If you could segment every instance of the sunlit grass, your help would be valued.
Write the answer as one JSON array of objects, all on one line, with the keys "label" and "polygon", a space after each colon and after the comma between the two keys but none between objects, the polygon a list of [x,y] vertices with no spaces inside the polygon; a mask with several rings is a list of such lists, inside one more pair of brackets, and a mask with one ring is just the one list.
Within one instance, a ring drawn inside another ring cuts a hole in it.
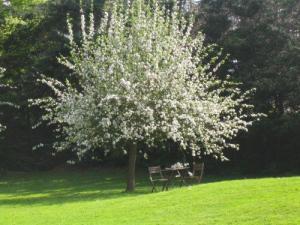
[{"label": "sunlit grass", "polygon": [[47,172],[20,174],[10,174],[5,178],[0,178],[0,225],[93,225],[126,224],[130,225],[153,224],[175,224],[182,225],[201,224],[205,225],[216,224],[239,224],[272,225],[287,224],[296,225],[300,224],[300,177],[228,180],[224,181],[207,182],[212,178],[206,178],[206,183],[180,188],[172,188],[167,192],[151,193],[151,187],[148,182],[146,174],[139,174],[138,179],[137,191],[132,194],[124,193],[124,176],[122,171],[93,171],[81,172]]}]

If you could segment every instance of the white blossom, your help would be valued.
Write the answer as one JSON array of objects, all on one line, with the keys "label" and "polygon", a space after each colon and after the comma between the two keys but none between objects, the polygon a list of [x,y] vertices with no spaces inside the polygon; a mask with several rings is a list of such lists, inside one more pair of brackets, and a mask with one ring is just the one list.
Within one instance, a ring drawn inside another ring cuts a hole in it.
[{"label": "white blossom", "polygon": [[[80,155],[89,150],[100,147],[107,149],[132,142],[143,143],[151,146],[169,139],[179,144],[183,150],[192,150],[193,154],[200,151],[205,155],[211,155],[220,159],[224,159],[223,148],[239,148],[232,141],[240,131],[246,130],[261,114],[253,114],[253,106],[246,103],[253,91],[242,92],[237,84],[231,81],[229,76],[224,82],[220,80],[214,75],[221,65],[220,54],[209,57],[210,46],[204,46],[203,42],[204,38],[200,32],[197,36],[191,36],[192,23],[185,19],[179,17],[178,9],[173,10],[170,17],[165,16],[164,10],[160,8],[157,0],[150,1],[152,5],[143,0],[135,0],[129,6],[125,7],[120,3],[111,5],[110,12],[105,13],[100,25],[94,25],[93,15],[90,19],[89,29],[86,29],[85,16],[81,9],[81,21],[82,39],[80,44],[75,44],[71,23],[68,21],[71,56],[67,58],[60,58],[60,62],[72,70],[77,77],[79,85],[74,86],[67,81],[63,84],[53,79],[42,81],[54,90],[56,98],[41,99],[34,101],[45,110],[44,119],[61,125],[61,130],[64,140],[54,145],[59,150],[75,145]],[[105,149],[105,156],[109,152]]]}]

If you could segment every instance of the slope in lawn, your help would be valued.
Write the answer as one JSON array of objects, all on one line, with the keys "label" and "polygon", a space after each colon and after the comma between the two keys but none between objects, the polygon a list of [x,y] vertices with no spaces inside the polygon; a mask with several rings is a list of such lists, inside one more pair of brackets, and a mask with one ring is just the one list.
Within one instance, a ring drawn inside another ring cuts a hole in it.
[{"label": "slope in lawn", "polygon": [[118,224],[139,225],[144,224],[167,225],[187,225],[233,224],[274,225],[285,224],[296,225],[300,224],[300,177],[256,179],[249,179],[215,182],[181,188],[175,188],[167,192],[150,193],[151,188],[144,176],[140,181],[137,192],[133,194],[123,193],[124,185],[123,176],[112,172],[106,173],[93,171],[84,172],[37,173],[15,175],[0,179],[0,225],[102,225]]}]

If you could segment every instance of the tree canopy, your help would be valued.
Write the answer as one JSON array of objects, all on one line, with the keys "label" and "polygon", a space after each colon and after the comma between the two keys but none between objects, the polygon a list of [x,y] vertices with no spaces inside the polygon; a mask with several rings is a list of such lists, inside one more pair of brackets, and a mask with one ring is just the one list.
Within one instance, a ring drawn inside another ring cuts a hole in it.
[{"label": "tree canopy", "polygon": [[[221,83],[230,73],[231,81],[240,82],[239,88],[245,91],[255,88],[256,90],[249,102],[258,111],[269,115],[249,129],[248,133],[242,132],[230,142],[240,145],[241,152],[231,151],[225,152],[226,157],[231,158],[230,162],[218,163],[209,155],[203,156],[209,171],[223,170],[228,168],[245,173],[299,170],[300,151],[299,138],[300,126],[299,101],[299,59],[300,53],[299,24],[300,6],[298,0],[221,0],[203,0],[199,1],[183,0],[159,1],[166,6],[165,12],[170,11],[177,2],[182,16],[193,15],[197,21],[192,30],[192,37],[204,39],[203,43],[210,56],[202,60],[207,64],[223,48],[224,55],[229,52],[228,59],[221,68],[213,73]],[[52,131],[56,129],[56,125],[46,126],[42,124],[37,127],[35,125],[43,114],[41,109],[30,106],[28,100],[54,95],[52,91],[35,81],[42,76],[60,81],[65,84],[66,76],[74,88],[78,81],[79,75],[71,75],[74,71],[57,62],[57,57],[71,55],[66,36],[67,30],[66,17],[68,13],[72,20],[74,39],[81,49],[80,38],[82,34],[80,26],[79,0],[55,0],[51,1],[37,0],[2,0],[0,4],[0,66],[6,69],[1,80],[0,101],[14,103],[18,108],[0,104],[0,123],[7,128],[0,133],[0,167],[16,170],[48,169],[75,158],[74,144],[68,150],[54,154],[52,146],[56,139]],[[178,143],[169,140],[156,147],[149,147],[145,144],[139,144],[139,148],[148,155],[148,160],[141,159],[143,154],[138,155],[140,165],[166,164],[183,159],[192,160],[185,151],[181,151]],[[117,147],[117,151],[106,151],[110,146],[96,148],[83,154],[82,162],[89,165],[113,163],[123,166],[125,158],[120,146],[127,147],[120,142]],[[103,0],[94,0],[95,24],[99,25],[99,21],[103,12]],[[83,1],[83,10],[85,15],[89,14],[91,1]],[[42,149],[33,151],[39,143],[44,144]],[[213,43],[217,43],[218,47],[206,48]],[[223,61],[221,56],[216,62]],[[200,30],[204,36],[197,34]],[[85,27],[89,26],[88,18]]]},{"label": "tree canopy", "polygon": [[299,78],[300,64],[300,41],[299,28],[300,2],[293,0],[253,0],[249,1],[243,0],[219,0],[215,1],[204,0],[199,3],[197,26],[206,34],[206,42],[211,43],[216,43],[231,55],[230,60],[224,68],[223,74],[229,71],[235,79],[241,81],[243,88],[256,88],[256,92],[252,101],[256,109],[269,115],[245,136],[239,142],[243,151],[237,156],[238,164],[247,167],[252,171],[263,170],[279,170],[285,168],[298,168],[300,158],[299,145],[296,137],[300,130],[299,116],[300,98]]},{"label": "tree canopy", "polygon": [[[203,36],[200,32],[195,38],[191,34],[193,23],[181,16],[179,10],[176,6],[166,14],[164,9],[156,0],[149,3],[143,0],[137,0],[127,6],[121,1],[110,6],[109,10],[102,19],[100,25],[94,25],[94,15],[91,13],[87,22],[85,15],[81,12],[81,41],[77,44],[70,21],[68,22],[71,51],[71,56],[67,58],[60,58],[60,62],[71,70],[76,81],[66,77],[66,82],[62,82],[52,79],[42,79],[54,92],[57,97],[42,99],[38,102],[46,112],[44,118],[52,123],[59,124],[63,135],[63,140],[56,143],[57,150],[72,148],[77,151],[79,156],[90,150],[94,150],[100,147],[108,151],[123,148],[131,156],[136,157],[134,150],[141,142],[151,147],[170,139],[179,145],[182,150],[190,151],[194,154],[200,152],[206,155],[213,155],[217,158],[224,159],[223,148],[239,148],[231,140],[242,130],[246,130],[259,115],[252,112],[252,106],[247,103],[251,91],[242,92],[236,83],[232,82],[229,78],[221,81],[214,74],[224,61],[216,54],[207,62],[210,47],[203,47]],[[131,190],[135,187],[129,180],[127,190]],[[129,165],[135,162],[129,161]]]}]

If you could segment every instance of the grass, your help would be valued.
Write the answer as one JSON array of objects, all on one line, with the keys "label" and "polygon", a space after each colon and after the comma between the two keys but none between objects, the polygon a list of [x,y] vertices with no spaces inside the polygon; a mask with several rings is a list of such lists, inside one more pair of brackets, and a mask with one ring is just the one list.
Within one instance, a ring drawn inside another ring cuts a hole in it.
[{"label": "grass", "polygon": [[245,179],[218,181],[206,177],[206,183],[180,188],[173,188],[167,192],[150,193],[151,188],[144,174],[139,175],[136,193],[131,194],[123,193],[125,181],[120,171],[94,171],[81,172],[46,172],[19,174],[11,174],[4,178],[0,178],[0,225],[116,225],[120,224],[137,225],[212,225],[237,225],[282,225],[300,225],[300,177]]}]

